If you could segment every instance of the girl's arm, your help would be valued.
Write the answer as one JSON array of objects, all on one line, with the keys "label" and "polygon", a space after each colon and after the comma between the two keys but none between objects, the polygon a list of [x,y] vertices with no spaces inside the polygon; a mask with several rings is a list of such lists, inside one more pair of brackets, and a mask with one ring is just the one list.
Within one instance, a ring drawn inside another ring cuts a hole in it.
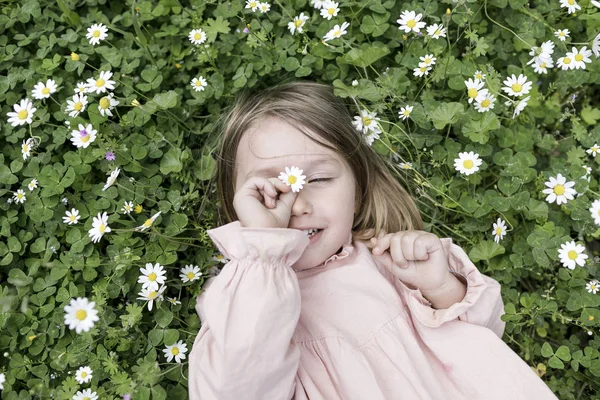
[{"label": "girl's arm", "polygon": [[440,238],[448,259],[449,270],[461,282],[455,287],[462,295],[466,284],[466,293],[457,301],[449,305],[445,308],[435,309],[430,301],[425,298],[419,289],[410,287],[395,277],[385,268],[379,267],[380,271],[386,275],[395,286],[399,293],[405,300],[413,318],[425,326],[435,328],[447,321],[457,319],[461,321],[483,326],[488,328],[501,338],[506,324],[499,317],[504,314],[504,305],[501,295],[500,285],[496,280],[480,273],[463,249],[457,245],[453,244],[451,238]]},{"label": "girl's arm", "polygon": [[300,353],[292,340],[300,315],[301,299],[297,277],[291,266],[302,254],[309,241],[305,234],[298,230],[278,228],[243,228],[237,221],[209,231],[209,235],[226,258],[231,260],[218,275],[208,282],[210,287],[198,297],[196,308],[202,322],[201,328],[196,338],[189,356],[189,394],[191,400],[290,399],[294,396],[296,374],[299,365]]}]

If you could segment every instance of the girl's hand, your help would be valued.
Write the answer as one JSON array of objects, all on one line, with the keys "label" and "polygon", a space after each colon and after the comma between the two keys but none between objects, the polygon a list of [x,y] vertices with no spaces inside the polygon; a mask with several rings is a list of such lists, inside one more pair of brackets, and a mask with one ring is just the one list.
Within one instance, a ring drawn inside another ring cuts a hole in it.
[{"label": "girl's hand", "polygon": [[403,231],[386,235],[384,230],[377,238],[371,238],[370,246],[374,257],[390,270],[394,275],[413,289],[419,288],[423,295],[434,293],[442,288],[453,277],[449,271],[447,257],[440,240],[436,235],[423,231]]},{"label": "girl's hand", "polygon": [[235,192],[233,203],[238,219],[243,227],[257,227],[288,228],[292,206],[298,194],[291,191],[291,187],[287,185],[277,178],[271,178],[251,177]]}]

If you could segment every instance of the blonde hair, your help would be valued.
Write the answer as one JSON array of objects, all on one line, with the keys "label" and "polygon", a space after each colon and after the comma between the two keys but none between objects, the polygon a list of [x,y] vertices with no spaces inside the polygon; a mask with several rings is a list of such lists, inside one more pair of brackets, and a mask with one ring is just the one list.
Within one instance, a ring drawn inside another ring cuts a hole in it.
[{"label": "blonde hair", "polygon": [[227,223],[238,220],[233,204],[236,167],[235,158],[241,137],[252,124],[265,117],[276,117],[286,121],[299,129],[309,138],[317,143],[334,151],[347,162],[354,176],[356,191],[355,195],[357,208],[352,229],[354,240],[367,240],[379,234],[382,229],[389,233],[405,230],[422,230],[423,224],[420,213],[412,197],[392,175],[381,157],[365,142],[364,135],[356,130],[352,123],[352,118],[345,104],[334,95],[332,86],[314,82],[296,81],[253,92],[246,92],[237,98],[234,105],[221,119],[220,140],[217,158],[217,193],[224,216],[220,222]]}]

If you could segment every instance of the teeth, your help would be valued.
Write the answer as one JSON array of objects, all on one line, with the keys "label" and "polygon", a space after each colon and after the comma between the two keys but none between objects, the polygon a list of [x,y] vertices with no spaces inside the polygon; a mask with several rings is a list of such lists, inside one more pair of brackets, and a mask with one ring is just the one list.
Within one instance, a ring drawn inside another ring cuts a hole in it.
[{"label": "teeth", "polygon": [[314,228],[310,228],[312,229],[304,230],[303,231],[304,233],[310,237],[311,236],[317,233],[318,231],[318,229]]}]

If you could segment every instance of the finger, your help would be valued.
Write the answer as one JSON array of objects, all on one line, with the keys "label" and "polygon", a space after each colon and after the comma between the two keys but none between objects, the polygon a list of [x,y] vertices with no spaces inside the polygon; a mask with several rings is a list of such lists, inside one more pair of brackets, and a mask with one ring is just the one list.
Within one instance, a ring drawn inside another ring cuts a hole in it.
[{"label": "finger", "polygon": [[415,239],[414,244],[413,252],[415,260],[429,260],[429,251],[433,239],[429,233],[425,233],[420,235]]},{"label": "finger", "polygon": [[394,235],[390,234],[382,237],[378,239],[376,244],[373,250],[373,254],[377,255],[381,254],[390,247],[390,238]]},{"label": "finger", "polygon": [[407,235],[395,235],[391,238],[390,253],[393,261],[398,267],[402,268],[406,268],[408,265],[407,258],[405,257],[403,244],[405,243],[404,239]]}]

